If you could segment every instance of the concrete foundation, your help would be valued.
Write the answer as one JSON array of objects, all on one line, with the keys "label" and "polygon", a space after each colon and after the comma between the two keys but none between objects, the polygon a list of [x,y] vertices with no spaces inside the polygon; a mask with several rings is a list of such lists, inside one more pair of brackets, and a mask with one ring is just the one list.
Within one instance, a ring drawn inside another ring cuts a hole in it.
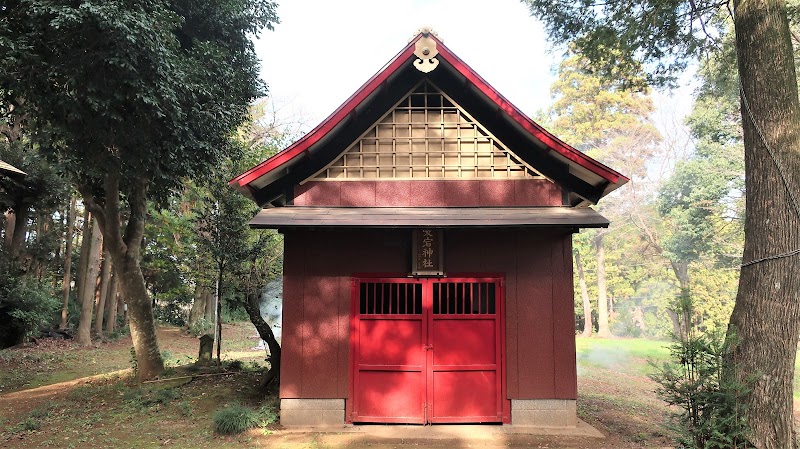
[{"label": "concrete foundation", "polygon": [[337,426],[343,426],[345,414],[345,399],[281,399],[280,421],[282,425],[287,426],[322,427]]},{"label": "concrete foundation", "polygon": [[578,422],[576,412],[576,400],[554,399],[524,400],[519,400],[511,399],[511,424],[514,426],[519,426],[549,428],[573,428],[577,426]]}]

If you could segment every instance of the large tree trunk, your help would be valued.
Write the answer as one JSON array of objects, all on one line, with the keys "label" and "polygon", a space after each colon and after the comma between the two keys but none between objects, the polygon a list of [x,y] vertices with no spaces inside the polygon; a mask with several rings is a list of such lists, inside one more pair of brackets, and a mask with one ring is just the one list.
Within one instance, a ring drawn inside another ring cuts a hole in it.
[{"label": "large tree trunk", "polygon": [[581,294],[583,304],[584,318],[584,328],[581,336],[588,337],[592,335],[592,327],[591,306],[587,290],[583,268],[580,257],[580,254],[576,251],[574,256],[577,270],[578,271]]},{"label": "large tree trunk", "polygon": [[91,344],[91,326],[93,315],[92,313],[95,300],[95,293],[99,268],[102,243],[102,235],[100,231],[96,220],[92,220],[92,229],[90,237],[90,247],[87,262],[86,276],[83,281],[82,296],[80,299],[81,307],[81,313],[79,319],[79,323],[76,335],[76,343],[83,345],[87,345]]},{"label": "large tree trunk", "polygon": [[753,378],[752,390],[745,398],[747,421],[752,431],[751,440],[758,448],[781,449],[799,447],[794,435],[792,412],[794,365],[800,331],[800,274],[800,221],[800,114],[795,69],[785,2],[778,0],[736,0],[734,4],[736,41],[739,74],[743,91],[742,102],[746,172],[746,212],[744,253],[738,293],[728,332],[731,348],[729,360],[734,375],[741,381]]},{"label": "large tree trunk", "polygon": [[103,253],[102,266],[100,278],[100,283],[99,292],[95,317],[95,334],[102,337],[103,331],[104,314],[106,311],[106,304],[111,271],[111,260],[110,255],[107,249],[104,249]]},{"label": "large tree trunk", "polygon": [[15,227],[15,221],[16,221],[14,212],[10,210],[4,211],[4,247],[10,251],[12,243]]},{"label": "large tree trunk", "polygon": [[131,336],[136,357],[138,378],[142,381],[154,378],[163,372],[164,365],[158,344],[152,305],[145,283],[139,260],[146,216],[148,179],[139,178],[131,181],[126,197],[131,210],[124,232],[120,224],[120,173],[112,169],[105,174],[103,199],[99,204],[90,188],[82,186],[81,191],[87,205],[97,217],[110,254],[115,272],[119,276],[118,288],[127,305]]},{"label": "large tree trunk", "polygon": [[66,329],[67,325],[69,299],[71,279],[72,253],[73,249],[73,230],[75,225],[76,213],[76,199],[74,196],[71,198],[67,221],[65,236],[64,273],[62,288],[63,305],[61,313],[60,329]]},{"label": "large tree trunk", "polygon": [[30,211],[30,205],[20,202],[15,206],[14,221],[14,229],[10,244],[10,254],[14,257],[18,257],[24,246],[27,234],[28,219]]},{"label": "large tree trunk", "polygon": [[216,303],[214,299],[214,294],[210,288],[206,287],[205,292],[206,297],[205,302],[206,305],[205,316],[207,323],[207,325],[212,326],[215,324],[216,308]]},{"label": "large tree trunk", "polygon": [[204,317],[206,306],[206,292],[207,288],[203,286],[198,282],[195,287],[195,293],[194,298],[187,322],[187,329],[194,329],[200,320]]},{"label": "large tree trunk", "polygon": [[269,352],[268,359],[270,363],[270,368],[262,382],[262,388],[265,387],[274,380],[279,381],[280,377],[281,348],[275,337],[270,325],[262,318],[260,311],[260,290],[248,292],[245,304],[245,308],[251,321],[258,332],[260,337],[266,342]]},{"label": "large tree trunk", "polygon": [[596,251],[597,265],[598,306],[598,337],[605,338],[612,336],[609,326],[608,320],[609,316],[608,311],[608,304],[605,271],[605,266],[604,235],[601,231],[595,238],[594,243]]},{"label": "large tree trunk", "polygon": [[155,322],[153,315],[152,304],[146,288],[138,257],[133,257],[129,254],[118,254],[114,259],[114,267],[119,276],[118,288],[122,293],[128,306],[128,313],[130,330],[137,361],[137,373],[140,380],[152,379],[163,372],[164,366],[157,340]]}]

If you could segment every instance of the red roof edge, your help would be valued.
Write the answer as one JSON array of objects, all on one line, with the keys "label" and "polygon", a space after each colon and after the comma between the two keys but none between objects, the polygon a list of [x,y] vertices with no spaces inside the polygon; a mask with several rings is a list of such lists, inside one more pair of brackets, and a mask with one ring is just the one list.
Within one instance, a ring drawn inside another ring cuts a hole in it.
[{"label": "red roof edge", "polygon": [[440,55],[449,62],[452,66],[518,124],[545,144],[565,157],[612,183],[626,183],[630,179],[588,156],[557,138],[539,125],[515,106],[434,36],[432,36],[437,42],[437,49]]},{"label": "red roof edge", "polygon": [[[329,116],[310,132],[285,149],[247,171],[229,181],[230,185],[241,191],[251,182],[297,157],[322,138],[344,119],[364,100],[371,94],[412,56],[415,42],[423,37],[421,32],[379,71],[363,85]],[[554,136],[532,120],[503,96],[470,67],[451,51],[433,33],[426,36],[436,40],[438,53],[463,76],[519,125],[549,147],[570,160],[603,178],[613,184],[623,184],[629,181],[627,177],[582,153]]]},{"label": "red roof edge", "polygon": [[413,54],[415,42],[421,38],[423,34],[419,34],[380,70],[374,75],[329,116],[311,131],[291,145],[263,162],[229,181],[228,185],[239,186],[244,186],[276,168],[293,159],[317,142],[343,120],[365,99],[370,95]]}]

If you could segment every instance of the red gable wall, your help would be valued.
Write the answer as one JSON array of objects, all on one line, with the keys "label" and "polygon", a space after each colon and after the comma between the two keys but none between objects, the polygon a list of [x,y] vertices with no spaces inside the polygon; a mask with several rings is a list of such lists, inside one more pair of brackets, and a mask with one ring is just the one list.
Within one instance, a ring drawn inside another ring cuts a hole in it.
[{"label": "red gable wall", "polygon": [[345,206],[378,207],[459,207],[484,206],[562,206],[562,193],[560,188],[547,179],[502,179],[498,180],[483,179],[479,180],[410,180],[372,181],[368,180],[348,181],[313,181],[295,187],[294,206],[326,206],[330,207]]}]

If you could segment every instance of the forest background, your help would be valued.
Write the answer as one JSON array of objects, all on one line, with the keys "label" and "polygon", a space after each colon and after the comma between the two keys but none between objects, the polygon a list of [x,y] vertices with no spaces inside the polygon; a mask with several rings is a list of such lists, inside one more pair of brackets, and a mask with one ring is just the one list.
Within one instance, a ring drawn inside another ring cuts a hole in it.
[{"label": "forest background", "polygon": [[[633,178],[629,185],[605,200],[599,210],[613,222],[610,229],[580,232],[575,239],[575,265],[576,331],[585,335],[642,337],[663,339],[680,332],[676,301],[684,288],[695,298],[695,320],[703,332],[723,332],[734,304],[743,239],[744,167],[735,60],[730,44],[706,54],[699,62],[693,108],[684,122],[670,127],[658,122],[650,89],[636,89],[593,75],[584,57],[566,50],[551,88],[551,105],[535,114],[537,121],[566,142]],[[17,272],[3,265],[8,292],[3,297],[2,320],[19,325],[3,327],[2,346],[11,346],[43,325],[76,328],[81,341],[119,331],[125,310],[107,252],[69,172],[42,152],[39,144],[25,133],[25,107],[7,102],[0,158],[29,174],[23,178],[3,177],[0,198],[4,261],[18,260]],[[218,282],[226,319],[244,319],[240,263],[252,242],[267,242],[263,256],[269,260],[269,279],[280,277],[280,235],[254,232],[245,227],[256,207],[227,186],[226,180],[288,145],[308,128],[308,119],[285,104],[266,96],[252,105],[250,118],[232,134],[235,150],[201,176],[184,179],[164,195],[164,201],[149,201],[142,248],[142,269],[156,318],[204,333],[213,322],[213,304]]]},{"label": "forest background", "polygon": [[[265,283],[280,277],[280,235],[248,231],[246,224],[255,207],[226,187],[226,179],[279,150],[298,136],[297,117],[281,117],[277,102],[267,99],[250,106],[266,89],[257,79],[250,36],[278,21],[272,3],[258,4],[261,12],[211,23],[207,17],[222,18],[236,3],[224,4],[221,10],[203,11],[178,1],[176,10],[127,11],[117,19],[109,12],[122,6],[88,7],[78,13],[45,0],[28,0],[5,6],[2,14],[19,20],[17,3],[37,6],[26,14],[74,32],[61,41],[35,21],[16,21],[0,42],[10,53],[11,76],[3,79],[4,118],[1,157],[30,175],[3,177],[3,291],[0,318],[4,323],[1,346],[15,345],[44,325],[75,328],[79,343],[117,332],[129,308],[137,359],[144,378],[163,370],[152,327],[151,310],[159,320],[206,332],[214,314],[231,316],[248,304]],[[723,332],[733,308],[742,254],[745,176],[736,66],[730,25],[722,14],[716,18],[717,44],[705,49],[698,61],[698,87],[692,112],[675,134],[654,125],[650,82],[630,83],[627,77],[598,76],[576,46],[567,46],[551,91],[552,105],[535,115],[537,120],[568,143],[632,177],[631,184],[608,198],[599,209],[615,223],[609,229],[578,234],[575,246],[577,330],[587,335],[663,337],[686,334],[685,322],[694,321],[700,334]],[[87,19],[126,33],[132,23],[140,27],[146,14],[161,33],[153,43],[145,32],[119,36],[142,45],[119,53],[116,45],[98,49],[79,25]],[[79,78],[81,57],[63,58],[76,48],[108,59],[110,76]],[[42,52],[7,38],[15,34],[52,39]],[[125,62],[131,55],[152,65],[153,73],[133,70]],[[206,99],[226,96],[208,111],[195,107],[198,95]],[[54,79],[88,94],[75,97],[52,87]],[[695,301],[690,312],[681,311],[676,300],[689,296]],[[25,63],[35,63],[52,71],[24,71]],[[157,75],[177,68],[176,76],[162,79]],[[246,61],[244,72],[226,61]],[[224,310],[209,307],[217,295]]]}]

